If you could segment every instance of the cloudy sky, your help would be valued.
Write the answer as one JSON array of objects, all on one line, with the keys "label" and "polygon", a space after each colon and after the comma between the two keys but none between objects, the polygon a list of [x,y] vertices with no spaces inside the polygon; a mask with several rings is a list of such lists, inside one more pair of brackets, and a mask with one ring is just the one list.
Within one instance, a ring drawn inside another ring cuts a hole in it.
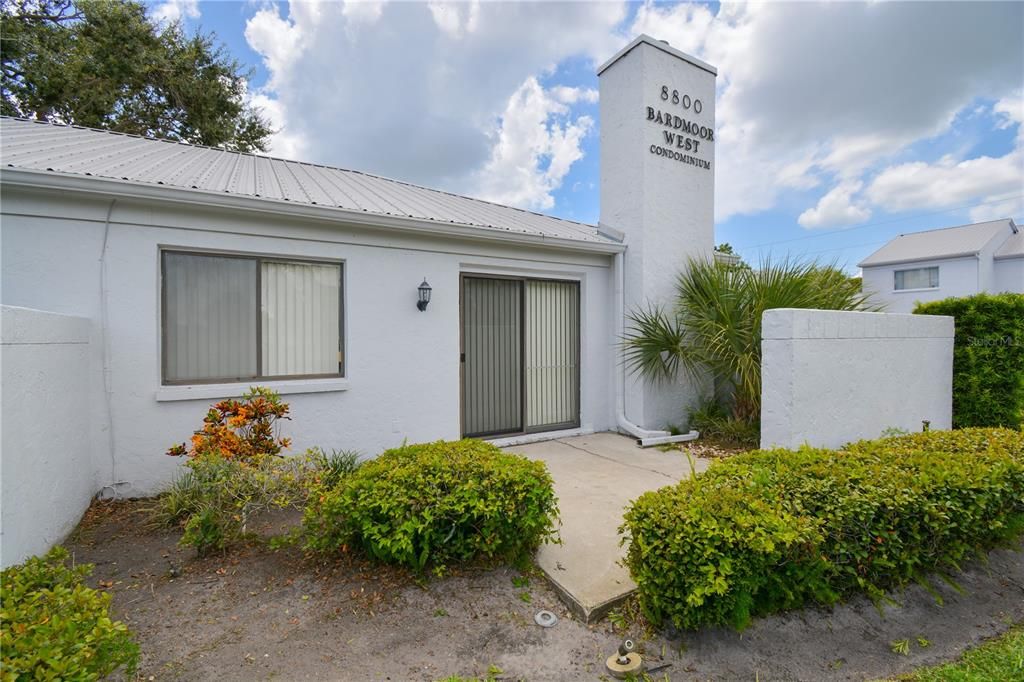
[{"label": "cloudy sky", "polygon": [[1024,3],[926,2],[700,4],[439,2],[211,2],[174,0],[151,3],[153,20],[181,19],[189,30],[213,31],[239,61],[253,68],[249,94],[279,128],[270,151],[275,155],[366,171],[592,223],[598,220],[599,127],[595,67],[639,33],[649,33],[718,67],[716,174],[716,242],[731,242],[747,259],[788,254],[835,260],[848,268],[896,234],[999,217],[1024,221]]}]

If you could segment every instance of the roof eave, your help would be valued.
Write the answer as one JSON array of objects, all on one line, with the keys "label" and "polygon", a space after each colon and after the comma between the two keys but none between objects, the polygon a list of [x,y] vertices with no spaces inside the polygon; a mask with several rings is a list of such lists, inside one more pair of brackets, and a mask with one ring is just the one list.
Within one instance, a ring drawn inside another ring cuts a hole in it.
[{"label": "roof eave", "polygon": [[973,251],[951,254],[936,255],[925,257],[920,257],[905,259],[900,259],[876,262],[869,262],[866,260],[859,263],[857,267],[863,268],[868,267],[876,267],[896,265],[910,263],[915,263],[933,261],[939,261],[975,257],[979,255],[980,251]]},{"label": "roof eave", "polygon": [[541,235],[519,233],[481,226],[359,211],[332,206],[306,204],[275,199],[151,184],[125,180],[6,167],[0,169],[0,184],[14,186],[78,192],[108,196],[122,196],[138,199],[190,204],[203,206],[309,218],[350,225],[373,227],[423,235],[507,243],[611,255],[625,251],[625,244],[568,239]]}]

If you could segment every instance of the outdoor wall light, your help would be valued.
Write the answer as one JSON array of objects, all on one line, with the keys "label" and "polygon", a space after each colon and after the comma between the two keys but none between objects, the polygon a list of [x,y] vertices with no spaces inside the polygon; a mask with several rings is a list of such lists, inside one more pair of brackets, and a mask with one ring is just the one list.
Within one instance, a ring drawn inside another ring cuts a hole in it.
[{"label": "outdoor wall light", "polygon": [[425,311],[431,298],[432,289],[425,277],[418,289],[418,297],[417,308],[421,311]]}]

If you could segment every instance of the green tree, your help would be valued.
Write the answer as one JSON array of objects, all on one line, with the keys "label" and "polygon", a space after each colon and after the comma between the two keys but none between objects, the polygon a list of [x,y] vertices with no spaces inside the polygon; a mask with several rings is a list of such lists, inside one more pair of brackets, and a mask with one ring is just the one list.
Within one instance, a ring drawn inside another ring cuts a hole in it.
[{"label": "green tree", "polygon": [[244,151],[265,151],[272,130],[260,111],[245,102],[247,72],[215,40],[213,34],[186,35],[178,21],[158,27],[147,19],[145,5],[134,0],[0,0],[0,61],[2,65],[2,99],[0,110],[2,114],[104,129]]},{"label": "green tree", "polygon": [[812,262],[766,262],[756,268],[741,268],[701,259],[692,259],[678,277],[676,298],[671,308],[652,306],[630,313],[631,326],[624,341],[627,366],[634,372],[654,381],[674,380],[681,371],[690,371],[696,376],[709,371],[732,391],[731,409],[733,418],[751,422],[759,420],[761,384],[761,324],[763,311],[775,308],[810,308],[834,310],[875,310],[867,298],[839,268]]}]

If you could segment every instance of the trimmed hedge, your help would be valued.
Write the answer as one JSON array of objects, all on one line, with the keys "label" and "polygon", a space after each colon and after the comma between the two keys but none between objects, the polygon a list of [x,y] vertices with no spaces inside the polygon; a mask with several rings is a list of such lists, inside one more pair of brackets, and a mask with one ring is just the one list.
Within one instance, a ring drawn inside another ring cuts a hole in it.
[{"label": "trimmed hedge", "polygon": [[85,586],[82,581],[92,572],[92,565],[85,564],[68,567],[69,553],[59,545],[42,557],[32,557],[22,564],[4,569],[0,577],[0,660],[3,680],[98,680],[121,668],[129,679],[133,676],[139,657],[139,649],[127,627],[109,617],[110,595]]},{"label": "trimmed hedge", "polygon": [[1024,529],[1024,433],[1006,429],[970,429],[958,431],[936,431],[852,444],[839,451],[816,449],[756,451],[719,462],[695,479],[640,496],[627,511],[621,532],[628,533],[627,564],[638,587],[643,612],[655,624],[669,623],[683,630],[726,623],[742,629],[753,616],[814,604],[828,605],[857,592],[881,599],[885,590],[924,578],[930,571],[956,569],[961,560],[1016,538]]},{"label": "trimmed hedge", "polygon": [[373,558],[422,570],[429,564],[441,571],[448,564],[495,558],[518,560],[555,535],[557,508],[552,481],[544,464],[509,454],[486,442],[469,440],[402,446],[367,462],[333,488],[312,493],[303,519],[310,549],[333,551],[350,546],[361,546]]},{"label": "trimmed hedge", "polygon": [[1024,294],[1005,293],[997,295],[982,294],[961,298],[952,298],[918,305],[914,312],[918,314],[949,315],[955,318],[955,336],[953,378],[953,428],[992,426],[1020,428],[1024,417]]}]

